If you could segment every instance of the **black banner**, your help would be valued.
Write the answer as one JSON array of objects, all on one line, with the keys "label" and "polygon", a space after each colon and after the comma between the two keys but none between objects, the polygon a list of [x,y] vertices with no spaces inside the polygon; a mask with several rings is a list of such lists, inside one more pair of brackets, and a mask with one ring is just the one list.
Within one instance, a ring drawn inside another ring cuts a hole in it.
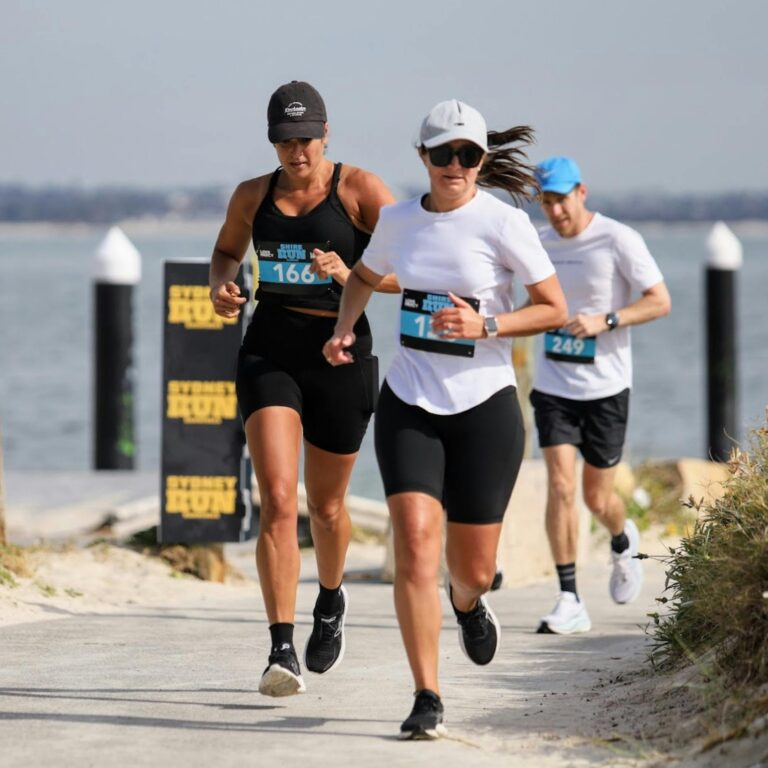
[{"label": "black banner", "polygon": [[[207,260],[165,262],[165,302],[163,348],[163,409],[159,540],[163,543],[205,543],[242,541],[251,536],[250,463],[244,450],[245,438],[237,405],[234,382],[238,349],[241,341],[245,310],[232,322],[216,315],[209,297]],[[237,281],[245,297],[246,293],[241,275]]]}]

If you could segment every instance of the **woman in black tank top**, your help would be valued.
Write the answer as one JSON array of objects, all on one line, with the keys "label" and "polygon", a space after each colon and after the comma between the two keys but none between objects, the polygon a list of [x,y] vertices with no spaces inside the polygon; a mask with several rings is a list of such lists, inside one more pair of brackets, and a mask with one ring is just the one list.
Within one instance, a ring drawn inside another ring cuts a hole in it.
[{"label": "woman in black tank top", "polygon": [[[375,403],[378,379],[368,326],[363,317],[358,328],[359,340],[351,350],[357,360],[348,373],[329,365],[322,355],[322,345],[334,327],[343,285],[369,239],[381,207],[395,201],[381,179],[360,169],[332,163],[323,156],[328,133],[325,106],[319,93],[307,83],[293,81],[275,90],[268,105],[269,140],[275,145],[280,166],[274,173],[243,182],[235,190],[212,255],[210,272],[211,300],[218,315],[235,318],[247,302],[233,281],[252,239],[258,264],[257,304],[239,354],[236,384],[239,404],[259,491],[260,511],[257,563],[271,638],[269,660],[258,687],[261,693],[276,697],[306,690],[293,640],[295,604],[300,562],[297,535],[299,459],[304,438],[304,479],[320,584],[312,631],[305,648],[304,664],[315,673],[329,672],[343,657],[347,594],[341,583],[351,527],[344,501],[353,464]],[[398,291],[396,280],[387,276],[378,290]]]}]

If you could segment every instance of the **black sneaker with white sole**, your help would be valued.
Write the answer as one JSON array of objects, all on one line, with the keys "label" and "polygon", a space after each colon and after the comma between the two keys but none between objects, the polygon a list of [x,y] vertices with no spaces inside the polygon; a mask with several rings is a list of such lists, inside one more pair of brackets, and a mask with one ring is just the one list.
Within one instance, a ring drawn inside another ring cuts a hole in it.
[{"label": "black sneaker with white sole", "polygon": [[285,643],[278,648],[273,648],[268,659],[268,665],[261,678],[259,685],[259,692],[264,695],[276,697],[295,695],[306,691],[295,649],[289,643]]},{"label": "black sneaker with white sole", "polygon": [[413,708],[408,718],[401,724],[399,738],[404,739],[419,740],[436,739],[446,734],[446,730],[443,724],[443,705],[439,696],[429,689],[422,689],[416,693]]},{"label": "black sneaker with white sole", "polygon": [[475,606],[470,612],[461,612],[453,606],[452,591],[449,584],[449,595],[459,626],[459,641],[464,654],[473,662],[478,665],[485,665],[491,662],[497,650],[501,633],[499,622],[486,602],[484,596],[479,597]]},{"label": "black sneaker with white sole", "polygon": [[314,673],[321,674],[331,670],[340,664],[344,656],[345,644],[344,624],[349,603],[347,591],[343,585],[340,589],[342,601],[342,607],[338,612],[327,615],[320,613],[316,607],[313,613],[314,620],[313,629],[306,646],[304,659],[306,668]]}]

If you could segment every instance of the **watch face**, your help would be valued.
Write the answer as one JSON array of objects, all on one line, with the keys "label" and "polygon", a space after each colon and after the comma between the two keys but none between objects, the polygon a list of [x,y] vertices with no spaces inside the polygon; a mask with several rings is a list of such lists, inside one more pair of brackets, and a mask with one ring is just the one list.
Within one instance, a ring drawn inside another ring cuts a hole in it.
[{"label": "watch face", "polygon": [[484,323],[486,331],[489,336],[494,336],[498,334],[498,329],[496,321],[494,317],[489,316],[484,318]]}]

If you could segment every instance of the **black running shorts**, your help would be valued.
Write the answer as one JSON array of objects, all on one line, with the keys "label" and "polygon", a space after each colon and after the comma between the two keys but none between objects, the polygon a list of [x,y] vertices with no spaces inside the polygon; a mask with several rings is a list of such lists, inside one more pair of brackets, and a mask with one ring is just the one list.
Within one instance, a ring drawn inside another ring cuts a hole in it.
[{"label": "black running shorts", "polygon": [[375,447],[386,496],[404,492],[423,492],[441,501],[451,522],[478,524],[502,522],[519,470],[524,450],[524,428],[515,388],[510,386],[501,390],[479,405],[458,414],[438,415],[401,401],[384,382],[375,418]]},{"label": "black running shorts", "polygon": [[352,350],[355,363],[333,367],[322,356],[323,345],[333,334],[336,318],[314,316],[260,303],[256,308],[239,353],[236,380],[237,397],[243,424],[255,410],[271,406],[291,407],[300,414],[305,439],[314,446],[333,453],[344,454],[356,453],[359,449],[375,405],[378,392],[378,376],[377,359],[371,355],[372,340],[367,319],[363,315],[354,328],[357,338]]},{"label": "black running shorts", "polygon": [[610,468],[621,460],[628,417],[630,390],[626,389],[616,395],[600,399],[583,401],[568,399],[533,390],[529,399],[534,409],[540,447],[544,448],[564,444],[571,444],[577,446],[586,462],[597,468]]}]

